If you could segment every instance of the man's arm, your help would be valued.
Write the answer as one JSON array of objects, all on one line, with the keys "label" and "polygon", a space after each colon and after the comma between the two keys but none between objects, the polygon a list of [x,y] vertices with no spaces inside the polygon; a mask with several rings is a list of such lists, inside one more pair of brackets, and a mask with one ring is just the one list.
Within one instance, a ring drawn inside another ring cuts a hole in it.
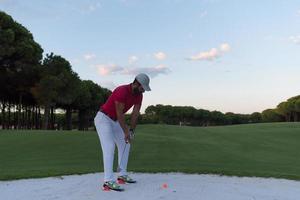
[{"label": "man's arm", "polygon": [[118,102],[117,101],[115,102],[117,118],[120,125],[123,130],[125,136],[125,140],[126,142],[130,142],[129,131],[127,124],[126,126],[125,118],[125,114],[123,112],[125,106],[124,103]]},{"label": "man's arm", "polygon": [[140,113],[141,104],[140,106],[140,104],[136,104],[135,106],[134,104],[133,110],[131,116],[130,130],[131,129],[135,129],[137,124],[137,120]]}]

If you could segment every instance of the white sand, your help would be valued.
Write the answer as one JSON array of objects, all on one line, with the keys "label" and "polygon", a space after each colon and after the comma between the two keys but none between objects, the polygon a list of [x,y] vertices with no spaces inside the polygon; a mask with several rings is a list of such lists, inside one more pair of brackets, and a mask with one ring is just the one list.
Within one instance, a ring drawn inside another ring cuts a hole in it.
[{"label": "white sand", "polygon": [[[115,191],[106,192],[101,190],[101,184],[102,173],[95,174],[78,175],[37,179],[31,179],[11,181],[0,181],[0,199],[3,200],[149,200],[177,200],[182,200],[186,199],[191,200],[280,200],[300,200],[300,181],[295,181],[282,179],[264,178],[248,178],[232,177],[212,175],[190,175],[177,173],[165,174],[132,174],[130,175],[138,181],[136,184],[124,185],[125,192],[113,192]],[[166,188],[162,187],[165,183],[168,187]]]}]

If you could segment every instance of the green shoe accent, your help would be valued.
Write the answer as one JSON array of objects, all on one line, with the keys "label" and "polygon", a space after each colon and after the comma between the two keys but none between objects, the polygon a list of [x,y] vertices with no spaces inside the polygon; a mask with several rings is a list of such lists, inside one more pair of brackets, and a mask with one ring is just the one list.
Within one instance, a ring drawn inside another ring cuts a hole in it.
[{"label": "green shoe accent", "polygon": [[132,179],[132,178],[127,175],[123,175],[125,176],[119,176],[118,179],[117,178],[119,184],[132,183],[136,183],[136,181]]},{"label": "green shoe accent", "polygon": [[112,190],[119,191],[123,191],[124,189],[114,181],[108,181],[103,184],[103,189],[106,190]]}]

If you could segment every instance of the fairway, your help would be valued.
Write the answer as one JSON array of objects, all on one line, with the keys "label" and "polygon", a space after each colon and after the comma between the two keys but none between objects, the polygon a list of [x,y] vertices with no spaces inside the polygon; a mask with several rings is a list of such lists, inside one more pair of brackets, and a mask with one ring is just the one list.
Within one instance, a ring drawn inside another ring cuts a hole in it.
[{"label": "fairway", "polygon": [[[136,133],[136,137],[132,146],[129,164],[129,171],[140,172],[166,172],[207,173],[242,176],[276,177],[300,180],[300,123],[267,123],[265,124],[254,124],[230,126],[208,127],[196,127],[161,125],[139,125]],[[103,171],[101,150],[96,132],[60,131],[8,131],[0,130],[0,180],[5,180],[25,178],[55,176],[71,174],[80,174]]]}]

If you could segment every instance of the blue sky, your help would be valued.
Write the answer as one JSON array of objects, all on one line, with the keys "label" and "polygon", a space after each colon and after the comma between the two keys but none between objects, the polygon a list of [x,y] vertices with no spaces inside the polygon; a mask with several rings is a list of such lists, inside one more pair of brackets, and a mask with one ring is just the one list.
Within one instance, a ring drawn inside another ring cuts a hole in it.
[{"label": "blue sky", "polygon": [[65,58],[71,63],[74,71],[78,73],[81,78],[92,80],[104,87],[111,89],[121,84],[126,84],[132,81],[135,75],[140,72],[148,73],[151,77],[151,84],[152,91],[145,93],[142,111],[149,105],[163,104],[188,106],[224,112],[247,113],[260,112],[268,108],[274,108],[281,102],[292,96],[299,95],[300,90],[300,1],[285,0],[151,0],[44,0],[0,0],[0,10],[4,11],[28,29],[47,54],[52,52]]}]

